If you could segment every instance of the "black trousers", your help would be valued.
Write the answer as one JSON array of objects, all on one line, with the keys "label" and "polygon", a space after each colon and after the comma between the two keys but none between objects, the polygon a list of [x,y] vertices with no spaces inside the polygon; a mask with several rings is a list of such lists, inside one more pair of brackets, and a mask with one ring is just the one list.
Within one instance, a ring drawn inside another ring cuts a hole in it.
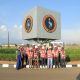
[{"label": "black trousers", "polygon": [[54,63],[56,69],[58,67],[59,69],[59,61],[57,57],[54,58]]},{"label": "black trousers", "polygon": [[21,56],[21,66],[24,67],[24,54],[22,58]]}]

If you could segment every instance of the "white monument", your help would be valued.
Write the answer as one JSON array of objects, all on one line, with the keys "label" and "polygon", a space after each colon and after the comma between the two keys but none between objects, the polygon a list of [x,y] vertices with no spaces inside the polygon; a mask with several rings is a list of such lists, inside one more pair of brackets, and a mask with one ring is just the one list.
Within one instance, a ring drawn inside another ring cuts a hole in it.
[{"label": "white monument", "polygon": [[22,38],[26,40],[38,40],[36,39],[42,40],[40,39],[44,40],[48,39],[49,40],[59,40],[61,37],[61,28],[60,17],[60,13],[58,12],[52,11],[44,8],[38,7],[33,8],[32,10],[25,14],[24,19],[22,31]]}]

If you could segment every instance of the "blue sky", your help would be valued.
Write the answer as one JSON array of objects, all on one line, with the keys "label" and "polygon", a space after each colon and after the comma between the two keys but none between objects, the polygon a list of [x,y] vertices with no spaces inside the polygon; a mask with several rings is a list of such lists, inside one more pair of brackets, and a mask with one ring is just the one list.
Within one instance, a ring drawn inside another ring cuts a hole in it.
[{"label": "blue sky", "polygon": [[[20,29],[21,31],[21,26],[23,23],[23,18],[26,12],[27,14],[28,10],[29,10],[36,6],[40,6],[48,9],[53,10],[60,12],[61,16],[61,32],[62,30],[61,39],[62,41],[70,43],[69,42],[79,43],[78,42],[80,43],[80,35],[79,37],[80,31],[80,0],[0,0],[0,38],[1,36],[0,41],[1,44],[1,40],[6,41],[7,35],[4,34],[8,33],[5,31],[10,30],[11,33],[11,42],[15,37],[15,40],[20,39],[18,38],[22,39],[21,38],[20,34],[22,33],[17,32],[19,33],[15,36],[15,33],[18,31],[15,29]],[[13,31],[11,31],[12,28]],[[4,35],[1,35],[2,34]],[[6,40],[3,40],[4,39]]]}]

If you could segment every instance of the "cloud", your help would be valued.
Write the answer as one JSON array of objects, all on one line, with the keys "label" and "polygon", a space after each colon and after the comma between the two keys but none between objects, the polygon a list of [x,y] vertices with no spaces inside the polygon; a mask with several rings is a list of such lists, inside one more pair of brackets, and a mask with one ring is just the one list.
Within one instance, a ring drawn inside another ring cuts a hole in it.
[{"label": "cloud", "polygon": [[1,39],[5,38],[4,39],[7,38],[8,33],[7,35],[8,31],[7,33],[7,26],[5,25],[1,25],[0,28],[0,38],[3,38]]},{"label": "cloud", "polygon": [[[22,38],[22,25],[15,25],[11,27],[6,28],[8,27],[6,25],[2,25],[1,27],[0,25],[0,42],[6,41],[4,42],[7,42],[8,38],[8,32],[9,30],[9,39],[11,43],[17,42],[15,43],[19,42],[17,43],[21,42]],[[8,29],[8,28],[9,28],[10,29]],[[2,40],[3,40],[4,41],[2,41]]]},{"label": "cloud", "polygon": [[4,32],[7,31],[7,26],[6,25],[2,25],[1,27],[0,25],[0,32]]},{"label": "cloud", "polygon": [[10,30],[11,36],[12,38],[17,39],[22,39],[22,25],[17,26],[19,25],[14,25]]},{"label": "cloud", "polygon": [[[3,41],[7,42],[8,36],[8,30],[9,30],[10,44],[11,43],[20,43],[25,41],[23,40],[22,39],[22,25],[15,25],[11,27],[9,27],[9,29],[8,28],[6,25],[2,25],[1,27],[0,25],[0,42]],[[68,29],[62,29],[61,34],[61,40],[68,43],[80,43],[80,30],[78,26],[75,30],[75,28],[70,29],[72,28]]]}]

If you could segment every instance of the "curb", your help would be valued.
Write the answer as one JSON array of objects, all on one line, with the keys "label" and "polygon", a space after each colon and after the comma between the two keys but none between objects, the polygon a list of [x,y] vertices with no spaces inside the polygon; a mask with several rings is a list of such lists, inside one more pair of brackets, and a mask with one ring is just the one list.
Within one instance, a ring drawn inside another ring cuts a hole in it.
[{"label": "curb", "polygon": [[[0,68],[16,68],[16,64],[0,64]],[[70,65],[72,64],[68,64],[67,63],[66,68],[79,67],[80,67],[80,64],[74,64]],[[44,67],[40,66],[40,68],[44,68],[44,69],[48,67],[46,66]],[[29,68],[29,65],[26,65],[26,68]],[[55,68],[55,66],[52,67]]]}]

